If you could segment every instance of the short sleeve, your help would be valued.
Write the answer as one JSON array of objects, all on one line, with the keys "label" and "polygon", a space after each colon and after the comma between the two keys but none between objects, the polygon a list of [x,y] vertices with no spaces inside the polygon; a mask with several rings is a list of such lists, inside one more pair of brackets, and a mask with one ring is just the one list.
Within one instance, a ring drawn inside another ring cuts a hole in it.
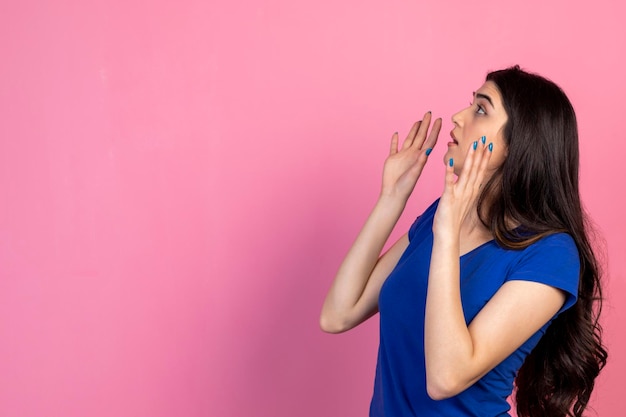
[{"label": "short sleeve", "polygon": [[564,291],[567,295],[566,301],[557,314],[559,314],[574,305],[577,299],[580,268],[579,254],[575,242],[569,234],[559,233],[544,237],[524,250],[522,256],[505,281],[522,280],[546,284]]},{"label": "short sleeve", "polygon": [[412,241],[416,234],[424,227],[428,227],[432,228],[432,220],[436,211],[438,205],[439,199],[437,199],[421,214],[423,215],[418,216],[411,226],[409,230],[408,235],[409,241]]}]

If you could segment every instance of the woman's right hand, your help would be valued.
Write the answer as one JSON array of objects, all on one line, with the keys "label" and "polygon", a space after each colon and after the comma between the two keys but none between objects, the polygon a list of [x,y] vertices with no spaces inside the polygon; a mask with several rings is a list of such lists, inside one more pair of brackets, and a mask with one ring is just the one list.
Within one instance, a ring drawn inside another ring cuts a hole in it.
[{"label": "woman's right hand", "polygon": [[408,235],[404,234],[384,255],[380,255],[382,250],[404,209],[406,203],[427,160],[426,151],[435,145],[441,126],[441,119],[436,119],[426,140],[427,132],[432,118],[429,111],[422,121],[415,123],[399,151],[397,132],[392,139],[390,154],[385,163],[381,196],[387,196],[391,198],[379,198],[371,213],[338,270],[332,285],[325,299],[320,318],[320,325],[323,330],[333,333],[343,332],[356,326],[377,312],[379,295],[382,286],[409,244]]},{"label": "woman's right hand", "polygon": [[390,153],[386,160],[384,165],[381,195],[408,200],[424,167],[429,155],[437,140],[442,124],[441,118],[436,118],[428,135],[428,131],[432,117],[431,112],[427,112],[422,120],[415,123],[403,143],[402,148],[398,150],[398,132],[394,133],[391,140]]}]

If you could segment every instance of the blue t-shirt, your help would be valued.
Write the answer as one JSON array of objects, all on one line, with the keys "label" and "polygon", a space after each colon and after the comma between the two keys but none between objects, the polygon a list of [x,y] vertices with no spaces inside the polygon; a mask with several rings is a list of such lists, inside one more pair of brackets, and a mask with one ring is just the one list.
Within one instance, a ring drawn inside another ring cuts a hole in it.
[{"label": "blue t-shirt", "polygon": [[[424,350],[424,324],[426,293],[433,240],[432,225],[438,201],[434,202],[415,222],[409,230],[409,245],[382,287],[379,298],[380,324],[380,341],[373,397],[370,408],[370,417],[460,417],[506,417],[510,408],[507,399],[511,394],[515,377],[525,358],[536,345],[550,323],[545,325],[513,353],[473,385],[454,397],[436,401],[427,395]],[[544,283],[567,292],[567,299],[559,313],[572,306],[576,301],[579,276],[579,255],[573,239],[567,234],[561,233],[548,236],[522,250],[511,250],[500,247],[493,239],[460,257],[460,278],[462,307],[468,325],[504,283],[511,280],[524,280]]]}]

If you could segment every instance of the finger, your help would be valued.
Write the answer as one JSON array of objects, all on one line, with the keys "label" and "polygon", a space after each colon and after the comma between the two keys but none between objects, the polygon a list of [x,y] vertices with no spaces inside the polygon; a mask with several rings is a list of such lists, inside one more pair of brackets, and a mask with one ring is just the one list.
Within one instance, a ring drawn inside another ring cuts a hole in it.
[{"label": "finger", "polygon": [[478,169],[476,181],[476,186],[478,190],[480,188],[485,178],[489,161],[492,155],[493,147],[493,143],[488,144],[490,145],[484,147],[482,151],[483,155]]},{"label": "finger", "polygon": [[473,142],[470,146],[467,152],[466,157],[457,182],[458,186],[462,189],[466,188],[468,184],[471,184],[472,172],[474,169],[474,165],[476,154],[477,142]]},{"label": "finger", "polygon": [[398,152],[398,132],[395,132],[392,136],[390,147],[390,155],[392,155]]},{"label": "finger", "polygon": [[471,187],[477,186],[477,179],[479,171],[480,166],[484,156],[484,147],[478,148],[480,141],[475,141],[472,145],[470,151],[473,152],[473,158],[471,167],[468,178],[468,183]]},{"label": "finger", "polygon": [[476,172],[477,176],[486,164],[485,157],[488,163],[489,158],[488,151],[489,146],[494,147],[490,144],[488,145],[486,141],[486,136],[482,136],[477,142],[478,144],[478,148],[475,153],[476,154],[474,164],[474,168]]},{"label": "finger", "polygon": [[430,125],[432,114],[429,110],[424,116],[423,120],[412,142],[414,145],[415,143],[420,150],[422,146],[426,137],[426,134]]},{"label": "finger", "polygon": [[434,122],[431,129],[430,133],[425,141],[420,145],[420,149],[433,149],[438,139],[439,134],[442,126],[442,118],[437,118]]},{"label": "finger", "polygon": [[454,186],[457,181],[455,180],[454,167],[454,163],[453,158],[449,158],[448,162],[446,165],[445,179],[444,188],[444,193],[451,191],[453,186]]},{"label": "finger", "polygon": [[405,149],[411,146],[418,131],[422,123],[422,121],[421,120],[414,123],[406,138],[403,143],[402,149]]},{"label": "finger", "polygon": [[428,158],[432,151],[432,148],[428,148],[424,150],[417,150],[416,154],[417,158],[415,162],[411,167],[411,175],[419,178],[424,167],[428,160]]},{"label": "finger", "polygon": [[419,151],[418,161],[422,168],[426,163],[437,141],[439,132],[440,132],[442,124],[442,119],[438,117],[435,121],[432,128],[427,140],[423,141],[422,146],[421,144],[420,148],[415,147],[416,150]]}]

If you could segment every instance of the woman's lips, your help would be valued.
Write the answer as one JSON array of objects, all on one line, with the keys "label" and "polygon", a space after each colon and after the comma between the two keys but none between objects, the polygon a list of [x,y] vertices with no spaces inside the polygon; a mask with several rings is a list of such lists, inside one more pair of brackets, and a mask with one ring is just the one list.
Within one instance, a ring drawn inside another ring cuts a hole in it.
[{"label": "woman's lips", "polygon": [[452,141],[448,143],[448,146],[454,145],[458,145],[458,142],[455,136],[454,135],[453,131],[450,132],[450,136],[452,140]]}]

